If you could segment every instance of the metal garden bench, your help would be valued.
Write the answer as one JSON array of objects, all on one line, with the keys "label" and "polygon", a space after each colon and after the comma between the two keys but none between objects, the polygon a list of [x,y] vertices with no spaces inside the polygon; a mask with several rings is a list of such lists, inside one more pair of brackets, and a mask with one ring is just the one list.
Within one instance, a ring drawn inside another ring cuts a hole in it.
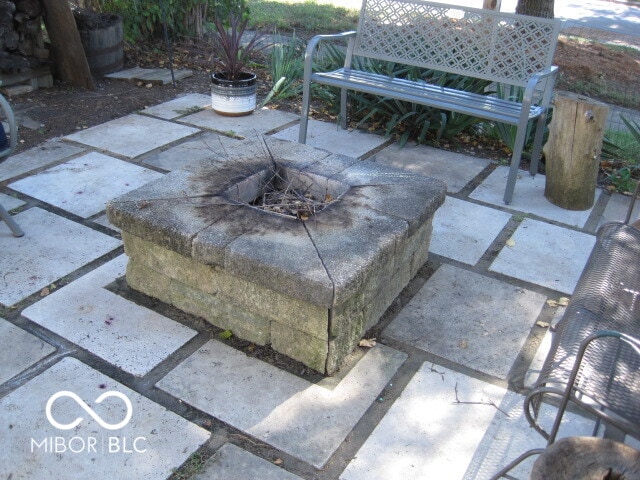
[{"label": "metal garden bench", "polygon": [[[627,433],[640,439],[640,232],[638,224],[629,225],[635,199],[640,190],[640,182],[624,222],[607,223],[598,230],[596,244],[582,273],[566,310],[556,328],[551,348],[537,381],[525,399],[524,412],[531,426],[547,439],[549,447],[555,440],[566,408],[570,403],[597,418],[596,429],[604,421],[605,427],[604,436],[622,441]],[[539,424],[538,415],[542,402],[554,398],[560,400],[554,424],[548,432]],[[542,453],[544,449],[534,449],[524,453],[492,478],[497,479],[504,475],[516,465],[529,456]]]},{"label": "metal garden bench", "polygon": [[[415,0],[363,0],[357,30],[333,35],[318,35],[309,42],[305,56],[304,87],[299,142],[306,143],[311,87],[313,82],[341,88],[341,127],[346,128],[347,90],[353,90],[410,102],[518,126],[504,199],[505,203],[511,203],[521,157],[530,121],[537,120],[530,172],[536,174],[541,150],[543,131],[558,69],[552,63],[560,26],[559,21]],[[481,79],[494,82],[510,92],[507,98],[480,94],[353,69],[352,62],[354,56],[375,59]],[[324,41],[334,41],[347,38],[348,43],[344,67],[330,72],[315,71],[318,46]]]}]

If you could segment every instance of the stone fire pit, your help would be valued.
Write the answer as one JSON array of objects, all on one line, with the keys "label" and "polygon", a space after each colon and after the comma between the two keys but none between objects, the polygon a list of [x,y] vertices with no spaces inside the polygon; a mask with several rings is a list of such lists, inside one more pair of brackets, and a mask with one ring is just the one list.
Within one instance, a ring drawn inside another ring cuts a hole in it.
[{"label": "stone fire pit", "polygon": [[[108,220],[121,229],[128,260],[127,281],[132,288],[176,306],[256,344],[270,344],[276,350],[318,371],[333,374],[369,328],[373,326],[427,259],[433,214],[445,199],[446,186],[439,181],[297,144],[271,139],[258,138],[245,141],[223,139],[212,149],[211,156],[112,201],[107,207]],[[259,202],[266,190],[291,189],[323,205],[321,211],[287,216],[262,209]]]}]

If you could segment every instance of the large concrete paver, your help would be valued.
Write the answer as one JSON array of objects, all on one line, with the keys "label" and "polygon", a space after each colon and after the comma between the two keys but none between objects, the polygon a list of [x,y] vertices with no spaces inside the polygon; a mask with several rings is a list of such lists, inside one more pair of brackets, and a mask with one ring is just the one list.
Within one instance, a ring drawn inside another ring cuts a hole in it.
[{"label": "large concrete paver", "polygon": [[195,475],[191,480],[244,480],[248,479],[265,480],[303,480],[299,476],[292,474],[273,464],[242,449],[232,444],[225,444],[206,462],[201,473]]},{"label": "large concrete paver", "polygon": [[406,358],[405,354],[383,346],[372,348],[334,388],[311,383],[215,341],[210,341],[158,383],[157,387],[259,439],[319,468],[329,459]]},{"label": "large concrete paver", "polygon": [[475,370],[504,379],[508,374],[547,298],[540,294],[472,272],[448,265],[442,265],[384,331],[386,335]]},{"label": "large concrete paver", "polygon": [[514,242],[512,246],[505,246],[490,267],[490,270],[568,294],[572,294],[580,274],[595,243],[595,236],[588,234],[567,229],[535,220],[524,219],[510,239]]},{"label": "large concrete paver", "polygon": [[[384,144],[386,139],[380,136],[370,135],[358,130],[343,130],[339,125],[315,120],[309,120],[308,128],[308,132],[306,144],[311,146],[329,151],[338,154],[356,158],[360,157],[372,150]],[[294,142],[298,142],[299,125],[295,125],[275,134],[273,137]]]},{"label": "large concrete paver", "polygon": [[450,193],[457,193],[489,165],[490,161],[484,159],[471,157],[458,153],[434,148],[429,146],[419,145],[406,145],[401,148],[398,144],[394,144],[373,155],[370,160],[380,163],[412,172],[436,178],[445,182]]},{"label": "large concrete paver", "polygon": [[[0,399],[0,449],[3,459],[0,463],[0,478],[37,480],[73,478],[109,479],[165,479],[210,437],[208,432],[75,359],[66,358],[17,389]],[[58,398],[51,398],[59,392],[70,392]],[[75,428],[66,427],[77,422]],[[117,392],[118,398],[109,392]],[[131,403],[129,407],[123,397]],[[124,424],[121,428],[112,428]]]},{"label": "large concrete paver", "polygon": [[438,209],[434,217],[433,224],[434,230],[430,245],[430,252],[470,265],[475,265],[480,259],[511,218],[510,214],[490,208],[468,202],[451,197],[447,197],[445,204]]},{"label": "large concrete paver", "polygon": [[51,345],[5,320],[0,317],[0,384],[5,382],[42,359],[55,351],[55,348]]},{"label": "large concrete paver", "polygon": [[7,253],[0,256],[0,304],[12,305],[47,286],[51,283],[120,246],[121,241],[39,208],[32,208],[18,214],[14,218],[26,234],[18,239],[12,235],[9,229],[4,223],[0,223],[0,251]]},{"label": "large concrete paver", "polygon": [[[507,207],[522,212],[531,213],[547,219],[582,228],[586,224],[592,209],[580,211],[566,210],[551,203],[544,195],[545,179],[544,175],[531,176],[528,172],[520,171],[512,201]],[[470,198],[498,206],[505,206],[503,198],[505,185],[507,184],[508,167],[498,167],[471,193]],[[594,205],[602,191],[596,190]]]},{"label": "large concrete paver", "polygon": [[[522,397],[495,386],[434,364],[425,363],[416,374],[341,475],[340,480],[423,480],[441,478],[449,480],[485,480],[528,448],[544,446],[545,440],[528,426],[522,414]],[[578,417],[569,417],[565,431],[574,434],[586,434],[592,423]],[[529,465],[524,465],[514,472],[518,478],[527,479]],[[545,426],[550,418],[545,418]]]},{"label": "large concrete paver", "polygon": [[298,116],[291,113],[264,108],[256,111],[248,117],[235,117],[225,116],[218,114],[211,109],[207,109],[180,119],[181,122],[222,133],[229,136],[250,137],[260,134],[264,134],[274,129],[279,128],[297,120]]},{"label": "large concrete paver", "polygon": [[[544,175],[531,176],[528,172],[520,171],[516,184],[513,199],[508,208],[523,212],[537,215],[546,219],[552,220],[573,226],[584,227],[589,218],[593,208],[583,211],[572,211],[560,208],[547,200],[544,196],[545,184],[546,180]],[[468,196],[473,199],[501,207],[505,206],[503,199],[509,168],[501,166],[497,168]],[[602,191],[597,189],[595,193],[594,205]]]},{"label": "large concrete paver", "polygon": [[104,210],[107,201],[118,196],[163,176],[159,173],[97,152],[91,152],[44,171],[38,174],[20,180],[9,185],[13,189],[85,218],[92,216]]},{"label": "large concrete paver", "polygon": [[129,158],[133,158],[176,141],[198,133],[199,129],[141,115],[132,114],[78,132],[65,137],[65,139],[124,156]]},{"label": "large concrete paver", "polygon": [[32,171],[81,153],[84,149],[56,140],[51,140],[42,145],[13,156],[7,158],[0,163],[0,182]]},{"label": "large concrete paver", "polygon": [[208,95],[193,93],[178,97],[173,100],[145,108],[140,112],[163,119],[175,119],[185,115],[194,114],[193,110],[202,109],[211,104],[211,97]]},{"label": "large concrete paver", "polygon": [[168,356],[198,333],[147,308],[138,305],[102,288],[125,273],[127,257],[122,255],[66,286],[56,291],[23,311],[24,316],[132,374],[140,376],[147,373]]},{"label": "large concrete paver", "polygon": [[145,158],[142,163],[169,171],[175,170],[213,157],[217,158],[221,149],[223,149],[222,140],[219,134],[211,132],[193,139],[188,140],[177,145],[153,154]]}]

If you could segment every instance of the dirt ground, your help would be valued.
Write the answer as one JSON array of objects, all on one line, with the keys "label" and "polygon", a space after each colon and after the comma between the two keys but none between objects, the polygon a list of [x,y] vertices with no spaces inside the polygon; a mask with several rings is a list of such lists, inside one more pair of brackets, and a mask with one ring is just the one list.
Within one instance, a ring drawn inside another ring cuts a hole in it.
[{"label": "dirt ground", "polygon": [[[194,92],[207,94],[209,90],[209,79],[203,46],[176,45],[174,51],[176,68],[189,68],[195,70],[192,77],[179,81],[175,87],[171,85],[150,87],[146,85],[102,78],[97,79],[96,91],[87,91],[56,81],[54,87],[39,90],[10,98],[10,102],[22,123],[19,132],[18,152],[31,148],[48,139],[61,136],[135,112],[145,107],[157,104],[183,94]],[[597,43],[563,37],[559,43],[555,61],[560,67],[560,76],[557,87],[593,95],[582,90],[589,84],[598,84],[603,92],[622,91],[640,80],[640,50],[626,49],[612,49]],[[167,66],[167,55],[156,45],[149,44],[125,49],[125,68],[136,66],[147,67]],[[508,153],[494,143],[479,141],[463,135],[457,141],[440,146],[485,155],[496,160],[508,158]],[[263,98],[271,87],[267,68],[262,68],[257,72],[262,80],[258,96]],[[299,102],[287,101],[273,104],[278,108],[295,112],[299,111]]]}]

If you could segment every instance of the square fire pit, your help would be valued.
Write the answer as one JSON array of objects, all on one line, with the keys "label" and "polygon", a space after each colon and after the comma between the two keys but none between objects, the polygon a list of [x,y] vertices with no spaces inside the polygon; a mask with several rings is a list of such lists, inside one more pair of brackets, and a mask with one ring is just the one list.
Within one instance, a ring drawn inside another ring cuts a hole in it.
[{"label": "square fire pit", "polygon": [[108,220],[121,229],[128,260],[127,280],[130,287],[201,317],[239,337],[272,348],[320,372],[330,374],[336,371],[367,329],[374,325],[427,259],[433,215],[445,199],[446,187],[441,181],[293,143],[262,137],[244,141],[221,139],[209,158],[195,163],[110,202],[107,207]]}]

